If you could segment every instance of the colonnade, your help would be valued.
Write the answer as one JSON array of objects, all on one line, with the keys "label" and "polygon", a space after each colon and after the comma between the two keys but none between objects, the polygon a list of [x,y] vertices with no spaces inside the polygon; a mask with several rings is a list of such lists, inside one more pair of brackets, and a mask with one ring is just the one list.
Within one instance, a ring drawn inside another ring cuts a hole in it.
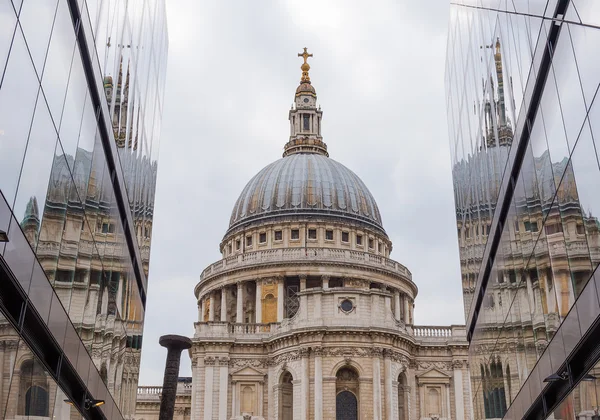
[{"label": "colonnade", "polygon": [[[234,285],[227,285],[209,292],[200,298],[198,302],[198,322],[227,322],[244,323],[248,322],[261,323],[282,322],[285,316],[285,279],[282,275],[274,278],[239,281]],[[413,299],[406,294],[397,289],[391,289],[393,294],[394,314],[395,320],[412,326],[413,320]],[[237,288],[235,308],[235,321],[230,318],[227,311],[230,297],[234,295],[228,291],[233,287]],[[254,297],[253,308],[245,307],[247,288],[248,283],[253,284]],[[330,276],[324,274],[321,278],[321,290],[329,290]],[[306,291],[307,275],[299,275],[299,292]],[[305,307],[306,296],[301,294],[299,301],[301,312]],[[272,300],[270,305],[263,306],[266,297]],[[220,299],[220,310],[218,315],[216,311],[216,303]],[[252,310],[250,314],[245,314],[248,309]],[[263,313],[265,307],[268,313]]]},{"label": "colonnade", "polygon": [[[250,322],[258,323],[281,322],[284,317],[284,277],[272,279],[261,279],[244,281],[240,281],[233,285],[223,286],[204,295],[198,302],[198,322],[214,322],[216,321],[241,323]],[[233,294],[229,292],[232,287],[236,287],[235,320],[231,319],[228,313],[229,301]],[[245,304],[248,284],[252,284],[254,289],[255,301],[253,307],[249,307]],[[266,295],[269,299],[273,299],[275,305],[273,313],[263,314],[263,301]],[[246,312],[249,308],[252,312],[250,318],[246,321]],[[217,315],[216,306],[217,300],[220,300],[220,310]]]}]

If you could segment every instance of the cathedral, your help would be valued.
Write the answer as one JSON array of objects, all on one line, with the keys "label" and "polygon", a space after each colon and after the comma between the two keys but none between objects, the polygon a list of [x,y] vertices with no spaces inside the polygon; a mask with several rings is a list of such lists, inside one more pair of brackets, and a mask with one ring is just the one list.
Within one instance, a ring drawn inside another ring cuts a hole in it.
[{"label": "cathedral", "polygon": [[[231,420],[371,420],[471,419],[468,347],[464,326],[417,326],[413,316],[418,287],[407,267],[391,259],[392,244],[385,230],[376,201],[358,175],[331,158],[321,133],[323,113],[317,103],[316,89],[310,81],[308,58],[312,56],[304,48],[302,74],[289,115],[290,137],[284,147],[283,157],[262,169],[248,182],[235,203],[227,230],[219,246],[223,258],[204,269],[194,291],[198,304],[198,317],[190,351],[192,378],[180,378],[174,419]],[[158,419],[161,387],[139,386],[135,419],[140,420]]]}]

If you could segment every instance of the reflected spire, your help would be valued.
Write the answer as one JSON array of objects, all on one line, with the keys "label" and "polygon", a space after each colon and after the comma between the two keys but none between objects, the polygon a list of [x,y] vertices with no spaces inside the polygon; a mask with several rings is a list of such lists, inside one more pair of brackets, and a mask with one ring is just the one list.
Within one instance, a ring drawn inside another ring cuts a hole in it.
[{"label": "reflected spire", "polygon": [[496,69],[498,84],[498,102],[499,122],[500,126],[506,126],[506,114],[504,92],[504,90],[502,60],[500,48],[502,48],[498,37],[495,46],[495,51],[494,58]]}]

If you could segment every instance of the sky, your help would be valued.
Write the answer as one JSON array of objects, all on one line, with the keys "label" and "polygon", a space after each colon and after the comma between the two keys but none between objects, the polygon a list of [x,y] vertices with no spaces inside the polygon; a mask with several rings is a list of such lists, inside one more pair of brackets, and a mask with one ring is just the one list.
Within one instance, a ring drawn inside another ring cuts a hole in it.
[{"label": "sky", "polygon": [[[266,165],[280,158],[289,134],[288,115],[301,74],[299,53],[305,46],[312,54],[310,76],[323,112],[322,133],[331,157],[360,175],[378,203],[385,229],[393,243],[392,258],[408,267],[419,289],[415,311],[415,323],[421,325],[464,324],[459,262],[444,91],[445,56],[449,5],[447,0],[410,1],[380,0],[368,6],[365,1],[290,1],[234,2],[171,0],[167,2],[169,34],[169,54],[161,138],[140,385],[161,385],[167,350],[157,344],[161,334],[180,334],[192,337],[198,310],[193,290],[204,267],[220,259],[218,245],[227,228],[233,204],[250,178]],[[183,353],[180,376],[191,375],[190,357]]]}]

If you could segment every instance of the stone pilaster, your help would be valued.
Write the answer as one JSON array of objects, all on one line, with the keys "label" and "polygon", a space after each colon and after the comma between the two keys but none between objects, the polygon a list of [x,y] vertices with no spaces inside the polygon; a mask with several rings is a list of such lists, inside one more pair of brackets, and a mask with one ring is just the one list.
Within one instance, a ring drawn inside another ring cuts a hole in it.
[{"label": "stone pilaster", "polygon": [[456,420],[465,418],[464,407],[463,377],[462,366],[463,365],[461,361],[455,361],[452,363],[453,371],[454,393],[455,401],[455,416]]},{"label": "stone pilaster", "polygon": [[384,351],[384,386],[385,400],[384,398],[386,420],[390,420],[393,419],[393,407],[399,405],[394,403],[394,398],[392,384],[393,379],[392,376],[392,361],[389,356],[390,356],[389,351]]},{"label": "stone pilaster", "polygon": [[381,381],[381,357],[383,352],[381,348],[373,348],[372,351],[373,356],[372,360],[373,366],[373,420],[382,420],[382,404]]},{"label": "stone pilaster", "polygon": [[309,409],[310,405],[309,386],[309,359],[308,359],[310,352],[308,348],[300,348],[301,366],[301,403],[300,420],[309,420]]},{"label": "stone pilaster", "polygon": [[213,387],[214,367],[217,360],[213,357],[209,356],[204,358],[205,372],[204,407],[204,420],[212,420],[213,416]]},{"label": "stone pilaster", "polygon": [[323,420],[323,385],[322,362],[322,355],[323,351],[321,347],[317,347],[312,349],[315,356],[314,365],[315,372],[314,375],[314,420]]},{"label": "stone pilaster", "polygon": [[219,419],[227,419],[227,403],[228,391],[229,357],[221,357],[219,360],[219,374],[220,378],[219,387]]}]

